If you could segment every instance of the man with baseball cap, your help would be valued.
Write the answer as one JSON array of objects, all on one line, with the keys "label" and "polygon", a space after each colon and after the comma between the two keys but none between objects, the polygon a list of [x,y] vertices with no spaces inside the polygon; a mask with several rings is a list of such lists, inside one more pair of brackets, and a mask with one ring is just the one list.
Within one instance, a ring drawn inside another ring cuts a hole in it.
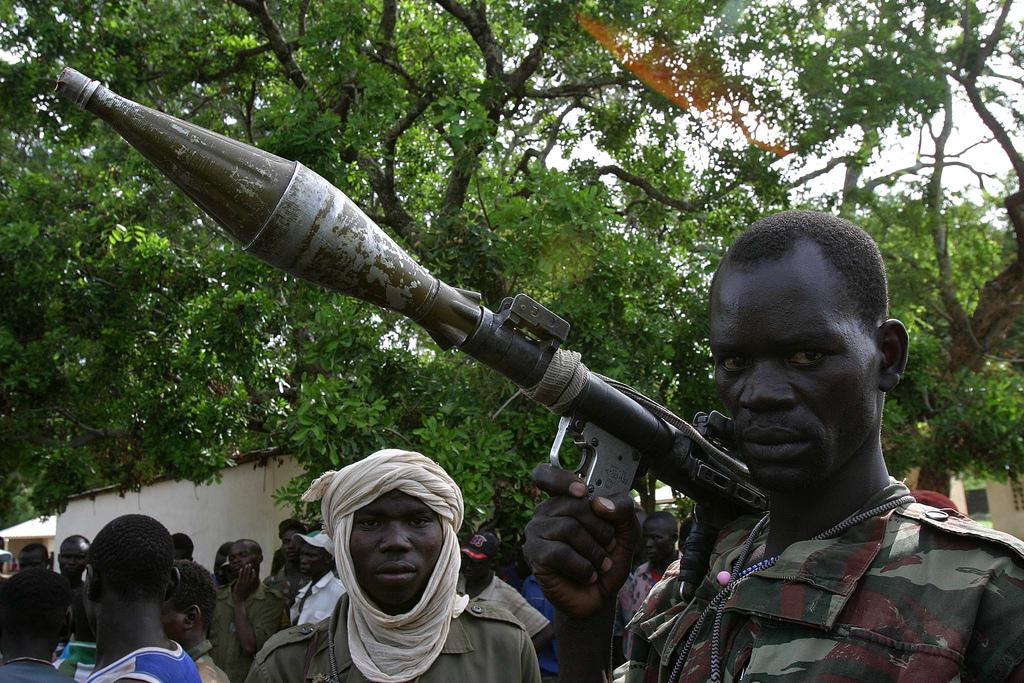
[{"label": "man with baseball cap", "polygon": [[296,592],[295,601],[290,610],[291,623],[295,625],[308,623],[315,624],[330,617],[339,599],[346,591],[345,587],[334,571],[333,549],[334,545],[330,537],[322,531],[318,530],[308,534],[295,533],[292,543],[299,543],[299,564],[301,575],[308,581]]},{"label": "man with baseball cap", "polygon": [[494,569],[500,542],[492,532],[479,531],[472,535],[462,547],[461,581],[458,589],[475,602],[489,602],[499,605],[509,611],[516,619],[520,621],[529,634],[536,650],[540,651],[554,638],[554,629],[547,618],[526,601],[519,592],[496,576]]}]

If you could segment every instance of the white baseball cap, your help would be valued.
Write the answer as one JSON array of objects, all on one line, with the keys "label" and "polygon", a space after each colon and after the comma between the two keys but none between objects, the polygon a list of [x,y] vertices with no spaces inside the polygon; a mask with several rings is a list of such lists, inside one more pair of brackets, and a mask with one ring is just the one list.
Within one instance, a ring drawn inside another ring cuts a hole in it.
[{"label": "white baseball cap", "polygon": [[323,530],[318,530],[307,534],[296,534],[296,537],[313,546],[321,548],[327,551],[333,556],[334,544],[331,538]]}]

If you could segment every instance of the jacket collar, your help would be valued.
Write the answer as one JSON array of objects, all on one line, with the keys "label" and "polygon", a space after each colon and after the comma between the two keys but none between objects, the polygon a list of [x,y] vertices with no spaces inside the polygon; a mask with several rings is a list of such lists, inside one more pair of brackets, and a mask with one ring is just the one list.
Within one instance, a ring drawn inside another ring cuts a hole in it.
[{"label": "jacket collar", "polygon": [[[339,630],[337,624],[347,623],[347,611],[349,607],[349,597],[346,592],[338,601],[329,622],[334,628],[335,652],[339,673],[344,673],[353,667],[347,637],[347,627]],[[471,618],[461,614],[460,617],[451,621],[449,631],[440,654],[464,654],[474,651],[475,647],[471,637],[464,625],[466,619]],[[316,650],[317,654],[327,649],[328,643],[327,638],[321,638]],[[344,637],[338,636],[344,633]]]},{"label": "jacket collar", "polygon": [[208,653],[212,648],[212,643],[207,639],[204,640],[192,648],[188,649],[186,654],[195,661]]},{"label": "jacket collar", "polygon": [[332,580],[337,580],[337,578],[333,571],[334,570],[328,570],[317,582],[313,583],[308,581],[305,583],[296,591],[295,598],[299,599],[308,592],[316,593],[327,586]]}]

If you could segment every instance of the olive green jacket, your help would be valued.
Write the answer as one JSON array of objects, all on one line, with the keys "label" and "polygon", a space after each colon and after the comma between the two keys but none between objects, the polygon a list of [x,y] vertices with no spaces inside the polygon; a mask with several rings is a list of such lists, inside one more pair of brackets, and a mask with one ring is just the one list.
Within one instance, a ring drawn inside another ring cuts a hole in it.
[{"label": "olive green jacket", "polygon": [[187,654],[192,658],[195,663],[201,679],[202,683],[231,683],[226,673],[216,665],[209,653],[212,648],[212,645],[209,640],[203,640],[201,643],[188,650]]},{"label": "olive green jacket", "polygon": [[[541,679],[537,658],[529,636],[516,619],[503,608],[490,604],[471,604],[461,616],[453,621],[441,653],[429,670],[417,679],[417,683],[540,683]],[[348,644],[346,616],[349,600],[345,594],[339,601],[331,618],[316,624],[305,624],[292,627],[273,636],[256,656],[245,683],[328,683],[330,671],[328,637],[331,622],[336,624],[334,636],[336,660],[339,675],[336,683],[363,683],[368,680],[352,663]]]},{"label": "olive green jacket", "polygon": [[[211,620],[208,637],[213,646],[210,654],[219,667],[225,672],[233,683],[242,683],[253,659],[242,650],[234,622],[234,611],[233,584],[218,588],[217,599]],[[244,602],[245,611],[255,635],[257,650],[263,646],[274,633],[287,624],[285,602],[280,593],[259,584],[257,588]]]}]

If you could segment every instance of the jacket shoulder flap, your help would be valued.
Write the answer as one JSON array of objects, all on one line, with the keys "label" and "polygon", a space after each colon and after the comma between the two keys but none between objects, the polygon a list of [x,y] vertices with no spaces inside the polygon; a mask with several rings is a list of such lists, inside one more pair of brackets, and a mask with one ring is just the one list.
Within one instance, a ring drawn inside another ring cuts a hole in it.
[{"label": "jacket shoulder flap", "polygon": [[472,617],[492,621],[504,622],[512,625],[521,630],[525,630],[521,622],[514,617],[513,614],[503,607],[491,602],[470,602],[463,613]]},{"label": "jacket shoulder flap", "polygon": [[991,542],[1011,551],[1013,555],[1013,559],[1020,563],[1024,563],[1024,542],[1009,534],[988,528],[952,510],[940,509],[918,503],[913,503],[898,511],[900,515],[914,519],[927,526],[952,534]]},{"label": "jacket shoulder flap", "polygon": [[278,632],[271,636],[255,656],[254,661],[261,664],[271,658],[279,651],[290,646],[300,646],[304,654],[309,642],[319,631],[322,643],[326,643],[327,639],[323,637],[329,629],[329,620],[325,620],[317,624],[304,624],[293,626]]}]

